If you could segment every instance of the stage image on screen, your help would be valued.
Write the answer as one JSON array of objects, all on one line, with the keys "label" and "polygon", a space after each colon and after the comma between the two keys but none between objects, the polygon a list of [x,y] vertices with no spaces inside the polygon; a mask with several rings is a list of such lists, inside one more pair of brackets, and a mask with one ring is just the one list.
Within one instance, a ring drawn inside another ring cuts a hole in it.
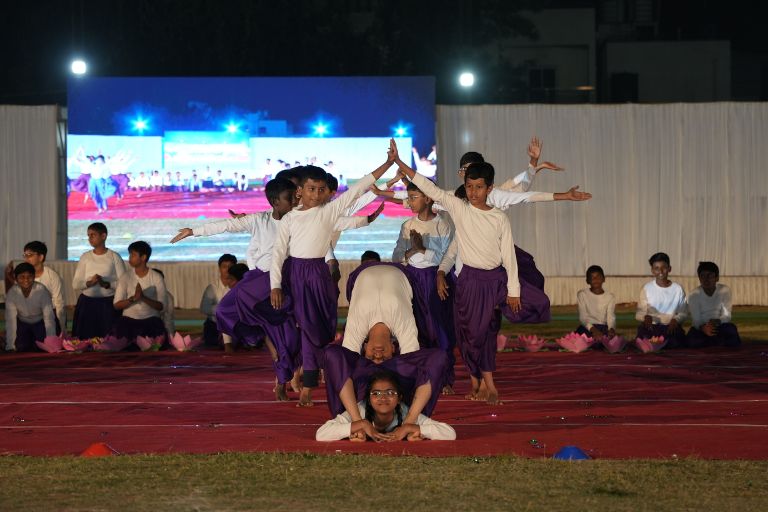
[{"label": "stage image on screen", "polygon": [[[390,137],[396,138],[401,157],[428,177],[436,173],[434,85],[433,77],[174,78],[118,78],[90,77],[71,79],[68,86],[67,187],[68,199],[68,258],[75,259],[90,248],[85,230],[91,222],[104,222],[109,228],[108,246],[127,257],[127,244],[140,239],[152,244],[154,261],[215,260],[225,251],[244,259],[249,233],[223,234],[208,238],[188,238],[176,246],[168,243],[178,230],[230,217],[229,210],[242,214],[270,209],[263,187],[279,170],[309,164],[321,167],[338,178],[341,191],[384,162]],[[381,216],[369,227],[343,233],[335,251],[338,259],[358,259],[364,250],[375,250],[388,259],[398,236],[401,224],[410,211],[390,202]],[[358,214],[367,215],[379,205],[377,201]]]}]

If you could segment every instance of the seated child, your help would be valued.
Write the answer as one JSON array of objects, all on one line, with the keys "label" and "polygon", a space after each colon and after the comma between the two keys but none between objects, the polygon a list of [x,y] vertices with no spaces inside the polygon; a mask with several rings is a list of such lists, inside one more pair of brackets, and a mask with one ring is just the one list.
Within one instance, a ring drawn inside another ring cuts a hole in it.
[{"label": "seated child", "polygon": [[586,270],[586,282],[591,286],[587,289],[582,289],[577,294],[580,324],[576,331],[579,334],[586,334],[599,341],[606,335],[611,339],[615,334],[615,297],[612,293],[604,291],[603,286],[605,279],[603,268],[594,264]]},{"label": "seated child", "polygon": [[697,271],[701,285],[691,292],[688,298],[688,304],[692,325],[687,336],[688,346],[694,348],[717,345],[722,345],[730,347],[738,347],[741,343],[737,328],[731,321],[732,311],[732,295],[729,287],[719,283],[719,268],[714,262],[700,262]]},{"label": "seated child", "polygon": [[[162,300],[163,308],[161,317],[167,333],[169,337],[173,337],[176,331],[175,326],[175,299],[166,285],[166,292]],[[164,283],[164,272],[156,268],[151,269],[162,277]]]},{"label": "seated child", "polygon": [[5,302],[6,342],[5,349],[9,351],[37,351],[35,341],[43,341],[45,337],[55,335],[55,323],[53,306],[50,294],[44,285],[35,281],[35,268],[30,264],[25,262],[15,266],[14,273],[16,284],[12,286],[6,295]]},{"label": "seated child", "polygon": [[663,336],[667,341],[666,348],[682,348],[686,347],[685,333],[681,327],[686,315],[686,301],[685,294],[681,286],[668,279],[671,268],[669,256],[664,253],[656,253],[648,260],[651,267],[651,272],[655,279],[644,285],[637,307],[636,319],[641,322],[637,331],[637,337],[648,338],[655,336]]},{"label": "seated child", "polygon": [[47,247],[45,243],[38,241],[33,241],[25,244],[23,256],[26,262],[31,264],[35,269],[35,281],[39,282],[47,288],[51,296],[54,307],[54,312],[56,316],[56,333],[59,334],[62,330],[66,330],[66,313],[63,295],[62,280],[59,274],[55,270],[45,266],[45,262],[47,254]]},{"label": "seated child", "polygon": [[[265,333],[263,327],[256,325],[252,325],[238,324],[235,330],[235,337],[222,332],[222,343],[226,353],[234,353],[236,345],[241,344],[252,348],[261,346],[265,341]],[[249,271],[249,267],[245,264],[236,262],[227,269],[227,277],[229,284],[229,289],[234,288],[245,276]],[[272,347],[271,342],[267,347]]]},{"label": "seated child", "polygon": [[237,264],[237,260],[235,256],[231,254],[223,254],[218,261],[219,276],[206,287],[200,303],[200,311],[207,316],[204,325],[203,336],[205,344],[211,346],[217,346],[221,344],[221,337],[216,324],[216,307],[229,290],[231,283],[231,279],[228,271],[233,265]]},{"label": "seated child", "polygon": [[364,400],[357,403],[360,420],[353,421],[347,411],[328,421],[316,431],[316,441],[333,441],[347,438],[351,441],[364,441],[368,438],[378,441],[393,441],[405,438],[409,441],[419,441],[423,439],[444,440],[456,440],[455,430],[447,424],[435,421],[422,414],[418,415],[415,423],[404,424],[403,420],[410,410],[403,400],[403,393],[396,375],[380,369],[369,378]]},{"label": "seated child", "polygon": [[126,337],[130,342],[134,342],[138,336],[153,337],[165,336],[166,329],[161,316],[166,289],[163,277],[157,272],[151,271],[147,264],[152,252],[149,244],[143,241],[138,241],[130,244],[128,248],[129,254],[129,261],[132,271],[126,271],[118,282],[114,298],[114,308],[124,313],[115,323],[114,334],[119,337]]}]

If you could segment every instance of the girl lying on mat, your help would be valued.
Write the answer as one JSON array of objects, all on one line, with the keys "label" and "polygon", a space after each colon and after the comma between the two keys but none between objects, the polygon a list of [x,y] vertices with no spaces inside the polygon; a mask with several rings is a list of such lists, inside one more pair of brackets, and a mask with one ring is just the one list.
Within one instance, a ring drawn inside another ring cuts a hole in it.
[{"label": "girl lying on mat", "polygon": [[316,441],[333,441],[347,438],[351,441],[363,442],[369,438],[378,441],[396,441],[404,438],[410,441],[419,441],[423,439],[444,440],[455,440],[456,434],[453,428],[447,424],[435,421],[420,413],[415,424],[403,424],[403,418],[407,415],[409,408],[402,400],[403,396],[397,377],[389,371],[381,370],[373,374],[369,380],[365,400],[357,403],[362,420],[352,422],[350,414],[345,412],[328,421],[316,431]]}]

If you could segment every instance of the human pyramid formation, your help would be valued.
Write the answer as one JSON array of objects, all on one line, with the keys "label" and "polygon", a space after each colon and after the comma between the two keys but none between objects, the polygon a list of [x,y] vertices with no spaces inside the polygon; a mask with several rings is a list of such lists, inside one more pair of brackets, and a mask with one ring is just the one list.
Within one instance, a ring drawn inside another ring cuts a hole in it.
[{"label": "human pyramid formation", "polygon": [[[305,166],[279,172],[264,189],[272,210],[179,230],[172,244],[190,236],[208,236],[227,231],[252,233],[245,267],[229,254],[219,259],[220,278],[206,289],[200,308],[208,315],[203,333],[208,343],[222,342],[228,351],[237,343],[266,344],[272,355],[276,377],[275,398],[288,401],[288,388],[299,393],[298,406],[313,406],[312,395],[323,372],[332,419],[317,431],[317,439],[386,440],[453,439],[453,428],[429,418],[441,393],[454,393],[454,349],[457,345],[472,381],[468,399],[497,404],[500,398],[494,382],[496,341],[503,315],[513,322],[548,322],[550,303],[543,290],[544,280],[529,254],[514,246],[509,219],[503,210],[514,204],[558,200],[584,201],[592,197],[574,187],[561,194],[529,191],[536,173],[541,169],[562,170],[551,162],[538,163],[542,144],[535,137],[528,146],[529,170],[494,188],[494,167],[473,151],[462,156],[459,173],[465,183],[454,192],[444,191],[403,162],[392,139],[384,163],[333,200],[338,185],[335,178],[319,167]],[[97,222],[87,229],[92,250],[82,255],[72,285],[81,292],[75,310],[72,335],[84,339],[109,333],[130,339],[167,336],[161,313],[169,309],[164,278],[146,264],[151,256],[151,246],[140,240],[129,245],[129,272],[119,255],[106,247],[107,227]],[[688,343],[680,325],[689,309],[694,323],[687,337],[693,346],[739,343],[738,333],[730,320],[730,289],[717,283],[719,271],[713,263],[703,262],[698,269],[702,285],[687,298],[681,287],[667,278],[671,268],[667,254],[657,253],[650,260],[654,280],[644,286],[638,306],[639,336],[669,336],[677,347]],[[25,262],[12,269],[16,282],[7,295],[7,350],[32,350],[35,341],[61,330],[56,321],[64,318],[63,301],[50,298],[62,287],[52,270],[44,266],[45,245],[33,241],[25,247]],[[346,293],[350,303],[342,344],[335,344],[339,288],[333,248],[341,231],[366,225],[374,220],[384,205],[369,217],[353,216],[379,196],[407,203],[415,215],[404,223],[390,264],[368,250],[360,266],[349,276]],[[606,276],[599,266],[587,269],[588,289],[579,292],[580,331],[598,338],[615,334],[614,296],[601,288]],[[395,164],[399,171],[388,187],[402,179],[407,182],[406,194],[378,189],[374,183]]]}]

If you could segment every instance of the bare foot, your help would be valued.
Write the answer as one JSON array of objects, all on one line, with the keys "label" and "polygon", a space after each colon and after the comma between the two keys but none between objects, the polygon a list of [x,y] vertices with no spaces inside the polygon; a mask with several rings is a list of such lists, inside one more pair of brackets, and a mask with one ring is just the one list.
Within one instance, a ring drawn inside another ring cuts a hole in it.
[{"label": "bare foot", "polygon": [[455,395],[455,392],[451,385],[445,385],[442,390],[442,394],[445,395]]},{"label": "bare foot", "polygon": [[474,401],[478,399],[476,393],[472,392],[473,393],[466,394],[464,398],[468,400],[470,400]]},{"label": "bare foot", "polygon": [[480,382],[479,388],[476,393],[477,400],[483,401],[488,399],[489,394],[489,390],[484,380]]},{"label": "bare foot", "polygon": [[319,374],[319,381],[318,379],[319,384],[323,385],[325,384],[324,371],[323,369],[320,369]]},{"label": "bare foot", "polygon": [[297,404],[297,407],[312,407],[314,404],[312,400],[311,393],[311,388],[305,387],[301,391],[299,401]]},{"label": "bare foot", "polygon": [[490,405],[503,405],[503,402],[499,400],[498,391],[495,389],[492,390],[488,390],[486,399],[486,403]]},{"label": "bare foot", "polygon": [[277,383],[274,389],[276,400],[281,402],[286,401],[290,401],[287,395],[286,386],[283,382],[283,384]]},{"label": "bare foot", "polygon": [[289,384],[290,384],[291,388],[294,392],[299,393],[302,391],[301,374],[300,370],[296,370]]},{"label": "bare foot", "polygon": [[465,399],[472,400],[478,400],[478,394],[480,387],[480,383],[481,381],[473,376],[470,376],[471,380],[471,386],[472,390],[470,394],[465,395]]},{"label": "bare foot", "polygon": [[233,345],[230,343],[226,344],[224,344],[224,352],[227,354],[233,354],[235,351]]}]

